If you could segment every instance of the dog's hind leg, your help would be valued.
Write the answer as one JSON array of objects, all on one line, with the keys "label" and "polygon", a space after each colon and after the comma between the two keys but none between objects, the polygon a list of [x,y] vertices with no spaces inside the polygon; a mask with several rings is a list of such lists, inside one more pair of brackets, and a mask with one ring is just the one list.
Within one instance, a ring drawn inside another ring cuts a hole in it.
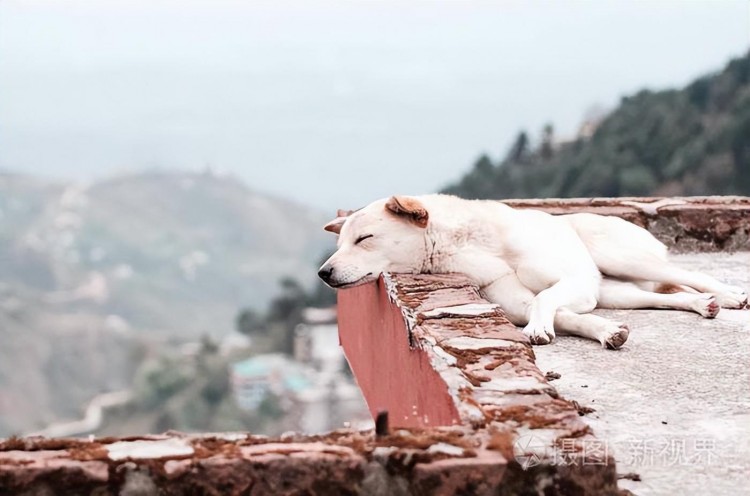
[{"label": "dog's hind leg", "polygon": [[600,285],[599,302],[598,306],[602,308],[621,309],[658,308],[683,310],[696,312],[706,318],[715,318],[721,308],[713,294],[705,293],[694,293],[680,292],[665,294],[647,291],[638,287],[633,283],[605,278]]},{"label": "dog's hind leg", "polygon": [[710,293],[716,296],[717,302],[723,308],[743,308],[747,301],[747,292],[741,288],[724,284],[707,275],[678,267],[668,262],[667,248],[645,229],[619,218],[598,216],[584,213],[562,216],[575,228],[602,274],[624,280],[652,282],[686,286],[703,293]]},{"label": "dog's hind leg", "polygon": [[702,273],[683,269],[667,262],[652,260],[643,261],[633,257],[632,261],[620,264],[618,268],[608,267],[604,272],[608,275],[627,280],[642,280],[660,283],[686,286],[702,293],[710,293],[714,295],[719,306],[725,308],[742,308],[747,304],[748,298],[746,291],[741,288],[722,283],[712,277]]}]

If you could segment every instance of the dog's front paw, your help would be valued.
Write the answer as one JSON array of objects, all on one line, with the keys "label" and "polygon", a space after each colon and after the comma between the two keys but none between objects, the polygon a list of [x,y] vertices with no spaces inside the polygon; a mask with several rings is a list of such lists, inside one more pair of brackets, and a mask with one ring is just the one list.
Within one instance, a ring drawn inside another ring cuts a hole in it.
[{"label": "dog's front paw", "polygon": [[715,294],[717,303],[723,308],[734,309],[744,309],[748,302],[748,296],[746,291],[741,288],[732,286],[728,286],[727,291]]},{"label": "dog's front paw", "polygon": [[611,349],[618,349],[624,345],[629,336],[629,327],[623,323],[614,323],[610,326],[609,326],[601,339],[602,346]]},{"label": "dog's front paw", "polygon": [[523,334],[527,336],[532,344],[540,345],[549,344],[555,337],[555,333],[552,325],[544,325],[532,322],[530,322],[523,330]]}]

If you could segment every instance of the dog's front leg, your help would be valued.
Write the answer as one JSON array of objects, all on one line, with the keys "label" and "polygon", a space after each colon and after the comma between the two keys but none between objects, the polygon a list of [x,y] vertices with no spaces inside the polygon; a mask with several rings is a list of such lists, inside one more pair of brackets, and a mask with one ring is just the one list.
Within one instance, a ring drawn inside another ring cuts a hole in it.
[{"label": "dog's front leg", "polygon": [[498,304],[512,323],[517,326],[525,326],[529,321],[529,314],[532,302],[535,296],[534,293],[522,284],[514,272],[510,272],[505,275],[497,279],[490,284],[482,288],[482,292],[485,298],[491,302]]},{"label": "dog's front leg", "polygon": [[564,277],[550,287],[542,291],[535,296],[531,303],[528,322],[523,331],[534,344],[547,344],[555,338],[554,323],[557,310],[563,307],[577,313],[586,313],[592,311],[596,306],[596,286],[592,285],[590,281],[584,278],[572,277]]},{"label": "dog's front leg", "polygon": [[[499,305],[513,324],[521,327],[525,326],[523,332],[533,344],[548,344],[555,338],[554,326],[557,309],[563,306],[571,304],[568,285],[575,283],[564,280],[541,292],[537,295],[523,284],[515,272],[510,272],[481,289],[488,300]],[[581,309],[582,305],[577,305],[576,311],[591,311],[597,302],[593,298],[589,308]]]},{"label": "dog's front leg", "polygon": [[[588,314],[580,315],[563,307],[558,309],[554,316],[553,338],[556,329],[564,334],[581,336],[598,341],[604,346],[615,349],[621,347],[628,338],[628,327],[624,324]],[[509,273],[482,289],[484,296],[490,301],[499,305],[513,324],[520,327],[527,326],[530,321],[532,303],[535,299],[534,293],[522,284],[515,273]],[[546,344],[550,342],[550,338],[545,331],[538,339],[531,341],[535,344]],[[577,308],[591,311],[588,305],[572,305]]]}]

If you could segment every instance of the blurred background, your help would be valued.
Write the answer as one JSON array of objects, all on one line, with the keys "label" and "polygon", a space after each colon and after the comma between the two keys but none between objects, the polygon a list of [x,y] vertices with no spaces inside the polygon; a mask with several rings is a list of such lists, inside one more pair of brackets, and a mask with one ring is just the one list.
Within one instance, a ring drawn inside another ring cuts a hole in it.
[{"label": "blurred background", "polygon": [[367,426],[370,418],[337,343],[335,294],[316,281],[315,271],[336,242],[320,228],[338,208],[356,208],[383,196],[444,191],[470,198],[750,194],[750,5],[747,1],[381,2],[134,0],[0,0],[0,434],[135,434],[176,429],[186,431],[245,430],[275,435],[288,430],[318,432],[347,425]]}]

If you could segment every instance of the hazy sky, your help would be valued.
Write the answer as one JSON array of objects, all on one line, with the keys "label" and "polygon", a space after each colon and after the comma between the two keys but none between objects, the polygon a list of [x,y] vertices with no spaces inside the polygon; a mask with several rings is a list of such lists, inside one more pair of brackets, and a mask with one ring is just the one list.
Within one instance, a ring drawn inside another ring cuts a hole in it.
[{"label": "hazy sky", "polygon": [[695,77],[718,68],[750,47],[750,1],[737,1],[443,2],[251,2],[166,0],[80,1],[0,0],[0,168],[62,178],[91,179],[122,171],[151,167],[198,169],[208,165],[235,173],[256,189],[287,196],[322,208],[353,207],[392,193],[430,193],[459,177],[482,151],[501,157],[520,127],[537,134],[545,122],[553,122],[559,134],[573,134],[586,110],[596,103],[614,108],[620,97],[644,87],[655,89],[684,85]]}]

